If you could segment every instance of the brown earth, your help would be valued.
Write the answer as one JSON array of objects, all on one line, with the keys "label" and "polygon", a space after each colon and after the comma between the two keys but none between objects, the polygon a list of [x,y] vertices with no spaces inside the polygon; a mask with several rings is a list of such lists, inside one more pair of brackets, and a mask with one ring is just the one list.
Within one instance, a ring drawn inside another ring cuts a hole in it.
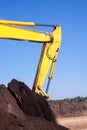
[{"label": "brown earth", "polygon": [[51,100],[53,101],[49,101],[49,104],[52,110],[57,118],[60,117],[68,117],[83,116],[87,116],[87,102],[86,101],[78,102],[66,101],[62,100],[58,101],[59,100],[55,101]]},{"label": "brown earth", "polygon": [[56,120],[59,124],[64,126],[70,129],[71,130],[87,130],[87,116],[78,116],[74,117],[66,117],[62,118],[64,117],[58,118],[56,119],[58,120]]},{"label": "brown earth", "polygon": [[60,125],[59,125],[55,122],[55,118],[53,113],[46,99],[40,95],[37,94],[29,89],[29,87],[24,84],[25,83],[13,79],[8,85],[8,88],[6,88],[6,86],[2,84],[1,86],[0,84],[0,130],[68,130],[68,129]]},{"label": "brown earth", "polygon": [[55,115],[56,119],[56,123],[57,121],[58,123],[59,124],[70,129],[71,130],[87,130],[87,102],[82,102],[84,101],[80,102],[68,101],[61,100],[63,101],[49,101],[50,106]]}]

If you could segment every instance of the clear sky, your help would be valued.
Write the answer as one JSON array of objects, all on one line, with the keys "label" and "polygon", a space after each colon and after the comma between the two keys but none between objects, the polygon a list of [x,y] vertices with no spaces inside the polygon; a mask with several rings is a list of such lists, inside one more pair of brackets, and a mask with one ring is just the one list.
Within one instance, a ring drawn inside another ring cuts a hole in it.
[{"label": "clear sky", "polygon": [[[0,2],[0,18],[3,19],[11,20],[28,21],[33,21],[37,23],[52,24],[60,24],[62,28],[62,40],[61,47],[59,53],[59,55],[55,69],[54,76],[51,82],[50,87],[49,94],[52,99],[58,99],[74,97],[79,96],[87,96],[87,0],[42,0],[44,1],[38,0],[4,0]],[[31,89],[32,87],[36,71],[39,58],[42,46],[41,44],[30,43],[26,42],[5,40],[0,40],[0,84],[4,83],[7,87],[8,82],[9,82],[14,78],[26,83]],[[43,28],[42,32],[43,31],[47,28]],[[49,31],[48,27],[46,31]]]}]

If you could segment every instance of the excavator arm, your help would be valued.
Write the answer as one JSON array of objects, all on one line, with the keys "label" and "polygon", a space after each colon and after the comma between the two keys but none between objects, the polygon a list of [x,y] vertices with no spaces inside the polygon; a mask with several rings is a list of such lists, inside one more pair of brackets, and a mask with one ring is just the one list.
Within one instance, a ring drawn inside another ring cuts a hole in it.
[{"label": "excavator arm", "polygon": [[[34,26],[34,23],[32,22],[27,22],[29,23],[25,22],[15,22],[3,20],[0,20],[0,39],[5,39],[20,40],[28,41],[37,42],[43,42],[41,43],[45,42],[49,42],[50,40],[50,36],[40,32],[27,29],[21,27],[22,26],[26,26],[24,25],[30,26]],[[18,27],[19,25],[20,27]]]},{"label": "excavator arm", "polygon": [[[48,25],[36,24],[33,22],[22,22],[14,21],[0,20],[0,39],[4,39],[21,40],[35,42],[43,43],[43,45],[41,55],[39,61],[37,70],[33,86],[32,90],[33,89],[37,94],[42,93],[45,97],[49,97],[47,93],[48,93],[48,91],[50,80],[51,79],[53,75],[54,69],[58,54],[58,50],[60,49],[61,39],[61,27],[58,25]],[[42,33],[38,31],[27,29],[26,29],[21,26],[45,26],[54,27],[53,31],[49,33]],[[46,92],[42,87],[46,77],[48,73],[48,71],[49,71],[49,75],[48,78],[49,78],[47,87]],[[50,72],[49,70],[50,69]]]}]

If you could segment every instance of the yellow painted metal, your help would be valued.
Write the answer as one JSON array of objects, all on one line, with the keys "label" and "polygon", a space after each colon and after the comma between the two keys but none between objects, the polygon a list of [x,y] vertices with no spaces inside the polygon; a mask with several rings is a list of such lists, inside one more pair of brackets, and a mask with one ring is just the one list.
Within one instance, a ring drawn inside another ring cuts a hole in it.
[{"label": "yellow painted metal", "polygon": [[[41,55],[40,60],[39,62],[37,71],[33,87],[33,90],[38,93],[40,93],[40,92],[42,89],[43,84],[45,80],[47,74],[50,67],[51,66],[51,71],[50,76],[51,78],[54,70],[55,62],[55,61],[57,57],[58,53],[59,48],[60,50],[61,38],[61,28],[60,26],[56,26],[56,27],[50,34],[52,38],[53,36],[54,41],[53,39],[53,42],[49,43],[45,43],[43,46]],[[44,95],[47,96],[47,94]],[[50,65],[52,64],[52,66]]]},{"label": "yellow painted metal", "polygon": [[50,68],[49,78],[52,78],[53,74],[56,61],[58,53],[59,48],[60,50],[61,38],[61,27],[58,25],[56,25],[56,26],[52,32],[47,34],[46,32],[46,34],[36,31],[28,29],[27,29],[20,27],[20,28],[16,26],[35,26],[35,23],[33,22],[20,22],[14,21],[0,20],[0,39],[5,39],[20,40],[36,42],[39,42],[44,43],[43,46],[39,62],[36,74],[34,83],[33,88],[33,89],[36,93],[40,93],[42,92],[44,96],[48,97],[48,94],[44,91],[43,86],[43,84],[47,75],[49,68]]},{"label": "yellow painted metal", "polygon": [[55,66],[58,54],[58,52],[59,48],[55,53],[54,57],[52,61],[52,63],[50,69],[49,76],[47,76],[51,79],[53,76]]},{"label": "yellow painted metal", "polygon": [[40,32],[27,29],[21,28],[16,27],[2,24],[0,24],[0,39],[7,39],[22,40],[36,42],[43,42],[41,43],[46,42],[50,41],[50,36],[46,34]]},{"label": "yellow painted metal", "polygon": [[35,26],[35,23],[33,22],[27,22],[15,21],[3,20],[1,18],[0,23],[0,24],[11,25],[24,26]]}]

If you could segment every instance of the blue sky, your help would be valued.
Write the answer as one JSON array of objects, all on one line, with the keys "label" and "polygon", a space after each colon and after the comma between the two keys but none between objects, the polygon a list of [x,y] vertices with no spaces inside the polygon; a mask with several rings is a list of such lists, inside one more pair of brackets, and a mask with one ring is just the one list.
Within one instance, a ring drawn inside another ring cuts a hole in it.
[{"label": "blue sky", "polygon": [[[55,69],[54,76],[51,82],[49,93],[50,97],[53,99],[57,99],[68,98],[78,96],[87,96],[87,0],[43,0],[45,1],[35,0],[30,1],[28,0],[4,0],[0,2],[0,18],[10,20],[28,21],[32,21],[37,23],[52,24],[60,24],[62,28],[62,42],[61,47],[59,53],[59,55]],[[4,83],[7,87],[8,82],[12,81],[10,80],[14,78],[15,78],[26,83],[31,89],[32,87],[36,71],[39,58],[42,46],[42,44],[36,43],[38,44],[27,42],[16,41],[4,40],[0,40],[0,84]],[[43,30],[41,31],[50,31],[49,28],[42,28]],[[47,81],[47,79],[43,87],[45,88]],[[41,28],[37,28],[38,30]]]}]

